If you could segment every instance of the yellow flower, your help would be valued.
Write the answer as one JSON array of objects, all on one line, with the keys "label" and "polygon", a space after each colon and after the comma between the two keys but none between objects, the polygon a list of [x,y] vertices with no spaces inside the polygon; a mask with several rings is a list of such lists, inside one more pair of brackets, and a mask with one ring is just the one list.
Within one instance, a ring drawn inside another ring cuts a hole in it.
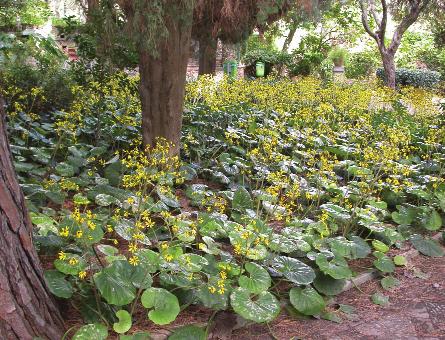
[{"label": "yellow flower", "polygon": [[80,279],[84,279],[86,277],[87,273],[86,271],[80,271],[78,275]]},{"label": "yellow flower", "polygon": [[216,288],[213,286],[209,286],[208,289],[210,292],[210,293],[214,294],[216,292]]},{"label": "yellow flower", "polygon": [[69,235],[69,231],[68,227],[63,227],[65,228],[61,228],[63,229],[59,231],[59,235],[63,237],[68,237]]},{"label": "yellow flower", "polygon": [[76,237],[79,238],[81,238],[83,235],[83,231],[79,230],[76,232]]},{"label": "yellow flower", "polygon": [[129,246],[129,252],[133,253],[137,251],[138,248],[136,243],[130,243]]},{"label": "yellow flower", "polygon": [[79,261],[75,258],[74,257],[69,260],[69,264],[74,266],[74,265],[78,264]]},{"label": "yellow flower", "polygon": [[131,265],[136,266],[139,264],[139,258],[137,256],[134,256],[130,257],[128,261]]},{"label": "yellow flower", "polygon": [[67,256],[65,255],[67,254],[62,251],[61,250],[58,254],[59,261],[60,260],[65,260]]}]

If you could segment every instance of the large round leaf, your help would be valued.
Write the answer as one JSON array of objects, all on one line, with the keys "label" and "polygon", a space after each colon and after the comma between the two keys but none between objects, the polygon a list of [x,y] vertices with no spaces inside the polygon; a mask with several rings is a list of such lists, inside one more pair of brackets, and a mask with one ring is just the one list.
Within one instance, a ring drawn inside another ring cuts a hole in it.
[{"label": "large round leaf", "polygon": [[322,273],[318,273],[316,278],[313,283],[318,292],[319,292],[326,295],[332,296],[341,293],[346,283],[346,280],[342,279],[335,279],[328,275]]},{"label": "large round leaf", "polygon": [[410,240],[414,246],[418,251],[424,255],[434,257],[439,257],[444,256],[444,251],[443,249],[437,241],[433,239],[425,239],[421,237],[423,236],[417,235],[413,235],[410,239]]},{"label": "large round leaf", "polygon": [[326,304],[323,298],[318,294],[316,290],[311,287],[307,287],[303,289],[297,287],[293,287],[290,291],[289,295],[290,301],[295,308],[301,313],[305,315],[314,315],[318,314],[325,308]]},{"label": "large round leaf", "polygon": [[200,327],[193,325],[186,325],[188,326],[181,327],[175,330],[168,338],[168,340],[206,340],[206,332]]},{"label": "large round leaf", "polygon": [[351,277],[352,273],[348,266],[347,262],[343,258],[339,257],[335,257],[329,261],[326,254],[318,254],[316,258],[316,264],[319,266],[320,270],[336,279],[347,279]]},{"label": "large round leaf", "polygon": [[373,262],[374,266],[379,270],[385,273],[390,273],[394,271],[395,269],[395,265],[392,259],[384,255],[382,256],[381,256]]},{"label": "large round leaf", "polygon": [[143,306],[148,309],[152,309],[148,313],[148,318],[156,324],[161,325],[169,324],[175,320],[180,311],[179,303],[177,297],[168,291],[162,288],[150,288],[145,290],[141,297],[141,301]]},{"label": "large round leaf", "polygon": [[278,256],[272,261],[272,266],[275,270],[283,275],[290,281],[297,284],[304,284],[306,285],[312,283],[316,276],[314,270],[309,266],[298,260],[294,258],[283,256]]},{"label": "large round leaf", "polygon": [[93,339],[98,340],[103,340],[107,339],[108,335],[108,331],[106,326],[102,324],[98,324],[97,323],[93,324],[89,324],[82,327],[75,333],[72,339],[73,340],[89,340]]},{"label": "large round leaf", "polygon": [[262,292],[256,296],[252,296],[248,289],[239,287],[232,292],[231,297],[231,304],[235,312],[242,316],[243,318],[254,321],[259,323],[272,321],[280,313],[280,305],[278,300],[269,291]]},{"label": "large round leaf", "polygon": [[442,220],[440,215],[435,209],[431,209],[433,210],[429,212],[425,214],[425,215],[422,219],[423,226],[428,230],[432,231],[436,231],[442,227]]},{"label": "large round leaf", "polygon": [[48,270],[50,271],[45,271],[44,276],[49,288],[51,293],[58,297],[65,298],[70,298],[73,293],[73,288],[70,282],[66,281],[64,274],[56,270]]},{"label": "large round leaf", "polygon": [[129,312],[125,310],[120,310],[116,312],[116,317],[118,318],[119,322],[113,324],[113,330],[117,333],[122,334],[127,332],[131,328],[132,324],[132,318]]},{"label": "large round leaf", "polygon": [[245,264],[246,271],[250,274],[249,277],[243,274],[239,279],[239,283],[240,287],[245,288],[251,292],[256,294],[266,290],[270,287],[271,283],[271,279],[269,274],[266,269],[259,265],[255,263],[250,262]]},{"label": "large round leaf", "polygon": [[86,263],[84,259],[78,255],[74,254],[67,254],[67,259],[63,260],[59,259],[54,260],[54,265],[57,270],[65,274],[76,275],[81,271],[85,269],[86,267]]},{"label": "large round leaf", "polygon": [[233,209],[240,210],[242,211],[246,209],[251,209],[253,205],[252,199],[249,193],[245,188],[241,186],[235,192],[233,199],[232,205]]},{"label": "large round leaf", "polygon": [[115,261],[110,265],[94,275],[94,282],[105,300],[110,304],[121,306],[125,305],[133,301],[136,296],[136,289],[132,283],[131,279],[133,274],[131,266],[129,265],[127,261]]}]

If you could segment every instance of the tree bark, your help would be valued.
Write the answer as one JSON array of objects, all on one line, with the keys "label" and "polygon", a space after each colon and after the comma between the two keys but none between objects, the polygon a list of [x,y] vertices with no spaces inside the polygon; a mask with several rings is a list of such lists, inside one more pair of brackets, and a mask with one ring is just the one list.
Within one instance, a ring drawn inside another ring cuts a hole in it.
[{"label": "tree bark", "polygon": [[395,69],[396,71],[395,64],[395,57],[393,54],[387,53],[381,53],[383,66],[385,77],[385,85],[391,88],[394,89],[396,88],[396,74]]},{"label": "tree bark", "polygon": [[62,337],[64,330],[63,321],[55,302],[48,289],[44,280],[42,268],[32,242],[31,231],[32,225],[28,215],[24,197],[17,180],[11,157],[6,131],[3,108],[3,102],[0,97],[0,339],[11,339],[30,340],[36,337],[58,340]]},{"label": "tree bark", "polygon": [[287,52],[290,45],[295,35],[297,29],[297,25],[292,25],[287,36],[285,40],[282,48],[282,52]]},{"label": "tree bark", "polygon": [[191,25],[181,25],[173,18],[167,17],[165,21],[168,32],[168,37],[158,44],[157,55],[153,56],[152,52],[145,48],[140,48],[139,55],[139,68],[141,80],[140,85],[140,94],[142,106],[142,120],[143,140],[145,145],[152,146],[156,145],[157,138],[162,137],[173,143],[171,154],[179,154],[182,123],[182,115],[184,96],[187,65],[190,47],[191,33]]},{"label": "tree bark", "polygon": [[211,38],[205,39],[199,39],[199,70],[198,75],[210,74],[215,74],[216,70],[217,46],[217,40]]}]

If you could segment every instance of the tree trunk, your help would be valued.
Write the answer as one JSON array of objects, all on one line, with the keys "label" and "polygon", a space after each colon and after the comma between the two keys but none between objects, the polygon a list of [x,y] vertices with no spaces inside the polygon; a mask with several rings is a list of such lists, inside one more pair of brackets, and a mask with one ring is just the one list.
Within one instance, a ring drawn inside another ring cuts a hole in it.
[{"label": "tree trunk", "polygon": [[158,44],[157,56],[153,56],[151,51],[145,48],[140,48],[139,54],[140,60],[139,68],[141,80],[140,85],[140,94],[142,106],[142,118],[143,140],[145,145],[152,146],[156,144],[157,138],[162,137],[175,144],[170,154],[179,154],[182,123],[182,115],[185,83],[191,36],[191,25],[181,25],[172,18],[166,18],[166,26],[168,30],[168,37]]},{"label": "tree trunk", "polygon": [[41,266],[32,242],[31,231],[32,226],[28,214],[23,194],[19,186],[11,157],[6,131],[3,109],[3,102],[0,97],[0,339],[11,339],[30,340],[36,337],[58,340],[62,337],[64,330],[63,322],[58,309],[45,283]]},{"label": "tree trunk", "polygon": [[397,88],[396,87],[396,81],[395,66],[394,55],[389,53],[382,53],[382,59],[385,77],[385,84],[389,87],[393,89]]},{"label": "tree trunk", "polygon": [[205,38],[199,40],[199,75],[210,74],[215,74],[216,70],[217,46],[217,40],[210,37],[209,39],[203,39]]},{"label": "tree trunk", "polygon": [[96,11],[99,4],[98,5],[98,0],[87,0],[87,4],[86,21],[87,23],[91,23],[93,20],[95,12]]},{"label": "tree trunk", "polygon": [[283,45],[282,52],[287,52],[290,45],[295,35],[297,29],[297,25],[292,25],[286,38]]}]

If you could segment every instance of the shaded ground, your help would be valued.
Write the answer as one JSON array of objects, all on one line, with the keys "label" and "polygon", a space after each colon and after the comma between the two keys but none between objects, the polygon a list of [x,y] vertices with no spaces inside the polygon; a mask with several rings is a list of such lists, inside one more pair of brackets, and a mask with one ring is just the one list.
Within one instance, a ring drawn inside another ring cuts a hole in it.
[{"label": "shaded ground", "polygon": [[[375,280],[360,286],[360,291],[355,288],[338,296],[335,302],[355,307],[355,313],[351,315],[337,313],[345,319],[341,324],[319,319],[291,320],[284,315],[270,325],[270,329],[265,325],[253,325],[233,332],[231,339],[296,339],[411,339],[445,339],[445,258],[431,258],[420,256],[411,260],[408,268],[398,268],[395,277],[400,280],[401,285],[389,291],[384,291],[381,287],[379,281]],[[389,304],[384,307],[371,303],[370,296],[379,290],[389,297]]]}]

